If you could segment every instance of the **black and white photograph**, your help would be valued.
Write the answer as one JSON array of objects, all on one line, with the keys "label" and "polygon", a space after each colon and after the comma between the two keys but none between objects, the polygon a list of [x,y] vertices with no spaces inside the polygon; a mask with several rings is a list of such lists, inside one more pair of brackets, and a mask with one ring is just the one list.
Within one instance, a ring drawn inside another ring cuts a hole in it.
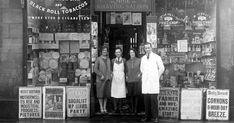
[{"label": "black and white photograph", "polygon": [[0,0],[0,104],[0,123],[234,123],[234,117],[234,0]]}]

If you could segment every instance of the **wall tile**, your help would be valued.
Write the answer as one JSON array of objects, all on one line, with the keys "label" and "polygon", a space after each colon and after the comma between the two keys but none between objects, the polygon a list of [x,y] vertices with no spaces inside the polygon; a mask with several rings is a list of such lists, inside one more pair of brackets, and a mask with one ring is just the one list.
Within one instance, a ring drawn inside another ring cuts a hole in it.
[{"label": "wall tile", "polygon": [[21,24],[10,24],[10,29],[9,27],[10,31],[9,29],[10,34],[10,38],[23,38],[23,25]]},{"label": "wall tile", "polygon": [[[10,0],[0,0],[0,8],[9,8]],[[19,1],[21,0],[17,0],[15,1]]]},{"label": "wall tile", "polygon": [[3,9],[2,18],[2,22],[5,23],[23,23],[23,18],[22,9]]}]

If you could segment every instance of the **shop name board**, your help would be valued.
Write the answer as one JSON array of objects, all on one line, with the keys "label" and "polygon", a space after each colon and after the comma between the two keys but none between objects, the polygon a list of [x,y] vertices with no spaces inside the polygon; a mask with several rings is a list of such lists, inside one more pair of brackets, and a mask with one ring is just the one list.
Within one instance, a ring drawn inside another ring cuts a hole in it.
[{"label": "shop name board", "polygon": [[59,9],[55,9],[47,8],[41,5],[40,5],[33,1],[29,1],[29,5],[34,8],[40,11],[45,12],[50,14],[54,14],[58,15],[63,14],[69,14],[80,10],[88,5],[88,4],[85,0],[84,2],[79,4],[74,7],[70,8],[68,8],[64,6]]},{"label": "shop name board", "polygon": [[87,87],[67,87],[67,113],[68,117],[89,117],[90,111],[90,105],[89,107],[90,102],[89,98],[90,98],[89,90],[91,90]]},{"label": "shop name board", "polygon": [[159,110],[159,117],[164,118],[170,118],[175,119],[179,118],[179,89],[173,88],[162,88],[160,89],[159,100],[158,106]]},{"label": "shop name board", "polygon": [[151,0],[95,0],[95,11],[151,11]]},{"label": "shop name board", "polygon": [[206,111],[206,118],[209,120],[228,120],[229,118],[229,90],[207,90],[207,94]]},{"label": "shop name board", "polygon": [[42,96],[41,88],[39,87],[20,87],[19,90],[19,118],[41,118],[41,104],[42,106],[41,99],[41,94]]},{"label": "shop name board", "polygon": [[172,26],[177,26],[182,25],[182,24],[181,20],[183,19],[180,19],[174,15],[170,13],[166,13],[162,15],[159,17],[159,24],[163,26],[169,26],[167,25]]}]

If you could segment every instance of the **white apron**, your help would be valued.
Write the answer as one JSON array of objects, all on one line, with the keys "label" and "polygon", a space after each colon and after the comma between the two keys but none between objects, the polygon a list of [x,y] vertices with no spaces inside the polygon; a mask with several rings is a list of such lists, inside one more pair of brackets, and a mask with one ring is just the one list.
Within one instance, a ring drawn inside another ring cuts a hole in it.
[{"label": "white apron", "polygon": [[124,65],[123,60],[122,63],[118,64],[114,62],[113,71],[113,76],[111,88],[111,97],[118,98],[126,98],[126,89],[125,80]]}]

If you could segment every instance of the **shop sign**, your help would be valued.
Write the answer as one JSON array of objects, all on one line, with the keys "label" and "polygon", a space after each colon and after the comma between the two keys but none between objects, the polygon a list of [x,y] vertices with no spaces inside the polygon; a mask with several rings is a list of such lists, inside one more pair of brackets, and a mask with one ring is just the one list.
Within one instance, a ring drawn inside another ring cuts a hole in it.
[{"label": "shop sign", "polygon": [[28,19],[37,20],[90,20],[90,12],[86,11],[85,13],[81,14],[80,11],[85,9],[89,10],[90,8],[90,1],[86,0],[79,1],[75,0],[61,0],[58,2],[51,1],[47,1],[41,2],[37,0],[29,0],[27,1],[28,5]]},{"label": "shop sign", "polygon": [[229,120],[229,94],[230,94],[229,90],[214,90],[208,89],[206,93],[207,94],[206,101],[206,119],[209,120]]},{"label": "shop sign", "polygon": [[88,87],[67,87],[67,116],[70,117],[89,117],[90,115],[90,88]]},{"label": "shop sign", "polygon": [[60,5],[61,7],[60,9],[56,9],[48,8],[44,6],[39,4],[33,0],[29,0],[29,5],[33,8],[38,10],[44,12],[51,14],[57,14],[55,15],[63,14],[67,14],[71,13],[76,12],[84,8],[88,5],[87,1],[83,1],[82,3],[76,2],[74,3],[80,3],[78,4],[74,7],[68,8],[66,6]]},{"label": "shop sign", "polygon": [[182,26],[183,25],[182,20],[184,19],[180,19],[174,15],[170,13],[166,13],[162,15],[159,17],[159,25],[163,26],[161,27],[174,26]]},{"label": "shop sign", "polygon": [[19,90],[19,118],[41,118],[41,114],[42,112],[41,107],[42,109],[42,102],[41,104],[42,98],[41,100],[42,96],[41,87],[20,87]]},{"label": "shop sign", "polygon": [[201,120],[202,118],[202,108],[203,90],[201,89],[182,89],[181,92],[181,119],[194,120]]},{"label": "shop sign", "polygon": [[205,26],[210,26],[212,22],[211,20],[211,16],[207,15],[209,14],[203,13],[199,13],[195,15],[194,14],[193,21],[193,25],[197,28],[203,28]]},{"label": "shop sign", "polygon": [[95,11],[151,11],[151,0],[95,0]]},{"label": "shop sign", "polygon": [[169,118],[174,119],[178,119],[179,117],[179,101],[180,97],[179,90],[178,88],[161,88],[160,90],[158,106],[159,113],[159,117],[162,118],[168,119]]},{"label": "shop sign", "polygon": [[43,87],[43,119],[65,119],[65,87],[59,86],[47,86]]}]

